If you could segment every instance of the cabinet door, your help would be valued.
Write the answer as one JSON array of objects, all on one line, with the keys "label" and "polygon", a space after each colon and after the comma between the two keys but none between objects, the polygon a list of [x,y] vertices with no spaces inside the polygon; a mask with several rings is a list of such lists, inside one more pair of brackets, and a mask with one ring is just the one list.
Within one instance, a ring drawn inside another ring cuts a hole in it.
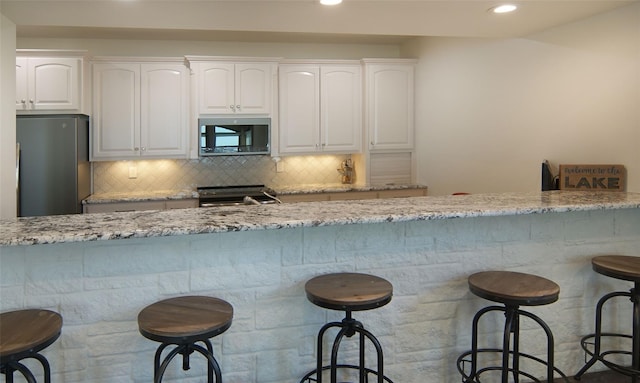
[{"label": "cabinet door", "polygon": [[367,67],[367,73],[368,118],[370,145],[370,150],[393,149],[412,149],[414,141],[414,88],[413,77],[414,69],[412,65],[400,64],[373,64]]},{"label": "cabinet door", "polygon": [[201,114],[224,114],[235,113],[236,104],[235,99],[235,87],[234,83],[235,73],[235,67],[233,63],[199,63],[198,66],[199,103],[199,110]]},{"label": "cabinet door", "polygon": [[187,151],[189,78],[187,68],[180,64],[158,64],[141,64],[141,83],[140,150],[141,156],[170,157],[186,157]]},{"label": "cabinet door", "polygon": [[28,104],[28,99],[27,70],[28,59],[23,57],[17,57],[16,60],[16,110],[18,111],[27,110]]},{"label": "cabinet door", "polygon": [[115,159],[139,156],[140,140],[140,65],[128,63],[95,63],[93,67],[93,145],[92,158],[97,159]]},{"label": "cabinet door", "polygon": [[322,148],[323,152],[345,152],[352,153],[361,151],[362,114],[361,97],[361,72],[360,67],[348,66],[321,66],[321,115],[320,119]]},{"label": "cabinet door", "polygon": [[280,68],[279,78],[280,114],[279,148],[281,153],[306,153],[319,151],[319,99],[320,91],[319,66],[282,66]]},{"label": "cabinet door", "polygon": [[76,58],[59,58],[55,59],[47,58],[28,58],[28,88],[30,109],[39,110],[79,110],[79,82],[80,60]]},{"label": "cabinet door", "polygon": [[236,105],[235,112],[237,113],[250,114],[271,113],[271,84],[272,66],[268,64],[247,63],[243,64],[235,64],[235,101]]}]

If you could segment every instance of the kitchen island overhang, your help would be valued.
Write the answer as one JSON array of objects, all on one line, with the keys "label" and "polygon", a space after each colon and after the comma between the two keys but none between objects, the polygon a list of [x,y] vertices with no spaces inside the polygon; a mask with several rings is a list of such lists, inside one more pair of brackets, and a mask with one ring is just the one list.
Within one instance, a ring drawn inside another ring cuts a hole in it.
[{"label": "kitchen island overhang", "polygon": [[24,245],[171,236],[196,234],[322,226],[432,220],[496,216],[504,216],[618,209],[635,209],[640,207],[640,193],[584,192],[549,191],[545,192],[484,194],[458,196],[420,197],[351,201],[334,201],[256,206],[225,207],[152,211],[105,213],[93,215],[74,215],[20,218],[13,221],[0,221],[0,246]]},{"label": "kitchen island overhang", "polygon": [[[363,314],[362,321],[378,335],[385,352],[385,373],[397,382],[452,382],[460,379],[455,366],[456,357],[470,346],[470,324],[474,311],[488,303],[468,293],[466,277],[479,270],[500,269],[534,273],[552,279],[562,286],[558,303],[534,310],[554,329],[557,366],[570,375],[584,364],[579,339],[593,330],[594,305],[602,292],[630,288],[624,283],[599,276],[591,270],[590,257],[611,253],[637,255],[640,248],[640,194],[628,193],[539,192],[440,197],[417,197],[391,201],[325,202],[231,208],[119,213],[22,219],[1,223],[0,272],[0,311],[36,306],[55,309],[64,316],[63,340],[47,351],[58,381],[151,380],[153,351],[137,331],[136,315],[145,305],[165,297],[192,294],[215,295],[232,303],[236,315],[233,326],[214,346],[226,381],[269,382],[297,381],[315,363],[314,340],[320,326],[330,320],[341,320],[340,314],[317,309],[305,299],[304,282],[324,272],[347,271],[368,272],[385,278],[394,285],[394,297],[386,307]],[[626,301],[611,312],[621,330],[629,330],[631,317]],[[204,375],[203,366],[194,365],[191,373]],[[177,366],[171,377],[184,376]],[[535,341],[536,334],[529,334],[523,341]],[[486,333],[500,333],[502,329],[487,329]]]}]

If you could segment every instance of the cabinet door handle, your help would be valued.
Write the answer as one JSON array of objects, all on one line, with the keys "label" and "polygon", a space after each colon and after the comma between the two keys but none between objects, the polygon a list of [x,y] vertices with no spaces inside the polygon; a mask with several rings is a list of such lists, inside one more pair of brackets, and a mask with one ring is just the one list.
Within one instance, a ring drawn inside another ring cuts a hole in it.
[{"label": "cabinet door handle", "polygon": [[139,151],[139,149],[140,148],[136,147],[135,146],[134,151]]},{"label": "cabinet door handle", "polygon": [[237,112],[238,111],[240,111],[240,105],[236,105]]},{"label": "cabinet door handle", "polygon": [[32,104],[34,104],[34,100],[32,99],[31,99],[28,101]]},{"label": "cabinet door handle", "polygon": [[141,149],[142,151],[146,151],[146,147],[142,147]]},{"label": "cabinet door handle", "polygon": [[235,111],[235,105],[230,105],[230,109],[234,111]]}]

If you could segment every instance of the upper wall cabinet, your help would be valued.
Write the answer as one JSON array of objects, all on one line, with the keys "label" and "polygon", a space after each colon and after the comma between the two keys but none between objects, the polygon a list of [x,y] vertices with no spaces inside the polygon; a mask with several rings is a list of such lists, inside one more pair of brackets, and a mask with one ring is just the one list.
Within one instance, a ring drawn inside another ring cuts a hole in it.
[{"label": "upper wall cabinet", "polygon": [[189,72],[182,60],[170,61],[163,58],[164,61],[120,61],[98,60],[93,63],[93,101],[92,160],[136,159],[145,158],[186,158],[188,149],[189,103]]},{"label": "upper wall cabinet", "polygon": [[22,56],[19,50],[16,59],[16,112],[22,114],[37,111],[53,111],[76,112],[81,110],[82,69],[83,57],[42,57]]},{"label": "upper wall cabinet", "polygon": [[368,135],[369,149],[373,151],[380,150],[401,150],[414,149],[414,60],[371,60],[365,59],[366,86],[365,84],[366,110],[365,115]]},{"label": "upper wall cabinet", "polygon": [[187,60],[195,73],[195,81],[197,101],[197,114],[270,114],[272,110],[273,75],[275,74],[275,62],[259,61],[234,61],[238,58],[231,58],[227,59],[197,56],[188,56]]},{"label": "upper wall cabinet", "polygon": [[362,123],[362,92],[361,67],[359,63],[321,64],[281,64],[279,70],[279,154],[340,153],[354,153],[361,151]]}]

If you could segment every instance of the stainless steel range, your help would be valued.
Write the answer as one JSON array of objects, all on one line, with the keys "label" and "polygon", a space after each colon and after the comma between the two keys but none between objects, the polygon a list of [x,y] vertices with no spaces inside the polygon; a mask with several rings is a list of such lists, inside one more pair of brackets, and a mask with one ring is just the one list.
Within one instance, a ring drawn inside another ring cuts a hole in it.
[{"label": "stainless steel range", "polygon": [[263,185],[239,185],[235,186],[215,186],[197,187],[199,198],[199,207],[229,206],[246,205],[257,205],[275,203],[281,203],[273,190],[268,188]]}]

